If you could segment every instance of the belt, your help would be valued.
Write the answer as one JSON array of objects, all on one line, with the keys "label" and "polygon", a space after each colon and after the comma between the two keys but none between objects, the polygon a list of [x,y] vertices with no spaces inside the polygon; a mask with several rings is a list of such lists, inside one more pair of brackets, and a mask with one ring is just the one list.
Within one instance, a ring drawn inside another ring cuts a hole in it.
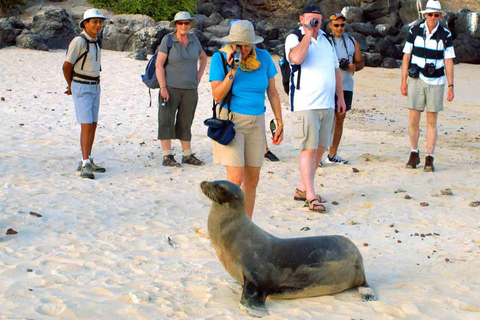
[{"label": "belt", "polygon": [[73,82],[79,83],[81,84],[92,85],[96,85],[100,83],[100,80],[94,81],[89,81],[75,80],[74,78]]}]

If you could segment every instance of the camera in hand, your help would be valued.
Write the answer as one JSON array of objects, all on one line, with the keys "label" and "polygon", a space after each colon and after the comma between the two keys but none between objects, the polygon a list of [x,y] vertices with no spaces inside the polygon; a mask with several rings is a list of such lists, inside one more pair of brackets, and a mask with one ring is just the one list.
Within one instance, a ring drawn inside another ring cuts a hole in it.
[{"label": "camera in hand", "polygon": [[344,71],[348,70],[349,64],[349,60],[344,58],[339,61],[339,65],[340,69],[344,70]]},{"label": "camera in hand", "polygon": [[242,58],[241,47],[239,46],[238,45],[233,55],[233,68],[236,69],[240,68],[241,60]]},{"label": "camera in hand", "polygon": [[428,76],[432,76],[435,72],[436,69],[434,64],[432,63],[426,63],[424,67],[424,71]]},{"label": "camera in hand", "polygon": [[313,18],[309,21],[311,22],[307,25],[306,23],[304,26],[309,29],[311,29],[317,27],[319,23],[319,20],[315,18]]},{"label": "camera in hand", "polygon": [[411,64],[408,70],[408,75],[413,78],[418,78],[419,76],[420,69],[417,65],[413,64]]}]

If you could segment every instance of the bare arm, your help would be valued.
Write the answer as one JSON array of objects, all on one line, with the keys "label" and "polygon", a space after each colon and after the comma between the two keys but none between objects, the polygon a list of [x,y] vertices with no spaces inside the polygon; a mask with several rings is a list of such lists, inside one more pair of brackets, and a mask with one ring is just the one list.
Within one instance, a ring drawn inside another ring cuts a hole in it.
[{"label": "bare arm", "polygon": [[200,67],[197,73],[197,77],[199,83],[200,82],[206,68],[207,62],[207,57],[204,51],[202,50],[201,54],[199,55]]},{"label": "bare arm", "polygon": [[403,96],[407,96],[408,89],[407,82],[408,72],[411,54],[409,54],[405,53],[403,57],[402,66],[401,85],[401,93]]},{"label": "bare arm", "polygon": [[63,73],[68,85],[67,90],[66,92],[65,90],[65,94],[70,95],[71,95],[71,83],[73,78],[73,74],[72,70],[73,64],[69,62],[65,61],[63,65]]},{"label": "bare arm", "polygon": [[[231,68],[229,72],[227,72],[223,81],[211,81],[212,93],[213,97],[216,102],[219,103],[225,98],[233,84],[233,83],[237,69]],[[232,66],[233,60],[233,50],[227,54],[227,64]],[[229,79],[231,75],[232,79]]]},{"label": "bare arm", "polygon": [[338,99],[337,100],[337,108],[338,106],[337,112],[343,115],[346,111],[346,106],[344,98],[342,83],[342,78],[341,73],[339,68],[335,68],[335,80],[336,84],[335,91]]},{"label": "bare arm", "polygon": [[275,133],[275,135],[272,139],[274,144],[276,145],[280,144],[283,139],[283,120],[282,115],[281,104],[278,92],[276,88],[275,82],[275,78],[271,78],[268,83],[267,94],[270,104],[276,120],[278,129]]},{"label": "bare arm", "polygon": [[353,71],[359,71],[363,69],[364,67],[364,62],[358,42],[354,39],[355,47],[354,62],[355,70]]},{"label": "bare arm", "polygon": [[160,93],[163,99],[167,101],[169,100],[169,94],[167,88],[165,73],[165,68],[164,66],[167,58],[167,54],[164,53],[159,51],[157,54],[156,65],[155,63],[156,71],[156,76],[159,83],[160,89]]},{"label": "bare arm", "polygon": [[453,88],[454,80],[454,66],[453,59],[445,59],[445,68],[447,81],[447,85],[449,85],[447,93],[447,101],[452,101],[454,98],[454,86]]}]

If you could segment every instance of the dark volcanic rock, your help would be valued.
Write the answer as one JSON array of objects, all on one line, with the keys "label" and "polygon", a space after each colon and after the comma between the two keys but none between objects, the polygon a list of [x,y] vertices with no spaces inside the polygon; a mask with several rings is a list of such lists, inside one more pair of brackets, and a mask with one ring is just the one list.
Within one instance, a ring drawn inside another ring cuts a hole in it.
[{"label": "dark volcanic rock", "polygon": [[354,31],[358,32],[366,36],[372,35],[373,36],[377,35],[377,31],[375,27],[370,23],[355,22],[351,24],[351,25]]},{"label": "dark volcanic rock", "polygon": [[375,28],[380,36],[385,37],[390,35],[391,36],[396,36],[400,31],[391,25],[387,24],[379,24],[375,26]]},{"label": "dark volcanic rock", "polygon": [[396,60],[392,58],[388,58],[388,57],[384,59],[381,65],[381,67],[386,68],[391,68],[389,69],[398,68],[400,67],[400,65],[397,60]]},{"label": "dark volcanic rock", "polygon": [[[400,5],[399,16],[402,24],[408,24],[418,19],[419,18],[419,14],[417,8],[417,4],[418,0],[401,0]],[[426,7],[427,0],[420,0],[422,8]]]},{"label": "dark volcanic rock", "polygon": [[363,22],[364,20],[363,13],[363,9],[358,7],[351,6],[347,6],[342,9],[342,13],[346,18],[349,23],[358,22]]},{"label": "dark volcanic rock", "polygon": [[350,33],[348,34],[350,35],[355,38],[355,39],[358,43],[361,51],[366,51],[369,49],[368,45],[366,41],[366,37],[363,34],[355,32]]},{"label": "dark volcanic rock", "polygon": [[[110,19],[104,27],[102,35],[102,49],[120,51],[140,49],[134,45],[135,41],[131,39],[136,33],[145,28],[155,27],[155,21],[150,17],[143,15],[118,15],[110,18]],[[137,35],[141,42],[142,35],[141,33]],[[146,32],[155,34],[156,31],[151,30]],[[150,40],[146,40],[147,43]]]},{"label": "dark volcanic rock", "polygon": [[458,34],[464,33],[465,34],[469,34],[472,38],[476,39],[480,39],[480,12],[472,12],[467,9],[461,9],[455,17],[454,24],[455,32]]},{"label": "dark volcanic rock", "polygon": [[8,46],[12,46],[16,44],[16,36],[20,35],[25,26],[22,22],[12,17],[0,19],[0,48]]},{"label": "dark volcanic rock", "polygon": [[197,13],[209,16],[214,12],[215,12],[215,6],[211,3],[199,3],[197,6]]},{"label": "dark volcanic rock", "polygon": [[468,34],[459,34],[452,44],[454,44],[456,59],[459,62],[480,64],[480,40],[474,39]]},{"label": "dark volcanic rock", "polygon": [[48,39],[45,37],[36,33],[29,31],[25,29],[16,39],[16,46],[20,48],[37,50],[48,51],[49,49],[48,44],[47,46]]},{"label": "dark volcanic rock", "polygon": [[382,55],[380,53],[376,53],[362,52],[365,64],[365,66],[374,67],[380,67],[383,61]]},{"label": "dark volcanic rock", "polygon": [[48,48],[53,49],[67,49],[70,42],[76,35],[75,26],[68,12],[64,9],[54,7],[45,11],[44,14],[33,16],[32,31],[43,37],[46,41]]},{"label": "dark volcanic rock", "polygon": [[399,5],[399,0],[361,0],[361,7],[364,11],[364,17],[368,20],[372,20],[380,18],[388,15],[389,13],[398,11]]}]

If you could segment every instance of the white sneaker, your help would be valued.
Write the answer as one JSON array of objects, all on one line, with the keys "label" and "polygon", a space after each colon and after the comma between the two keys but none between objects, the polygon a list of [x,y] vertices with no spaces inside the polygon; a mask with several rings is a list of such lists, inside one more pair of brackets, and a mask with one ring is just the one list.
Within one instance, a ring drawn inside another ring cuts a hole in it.
[{"label": "white sneaker", "polygon": [[345,160],[340,157],[336,153],[331,159],[329,155],[327,155],[326,162],[329,163],[346,164],[348,164],[348,160]]}]

